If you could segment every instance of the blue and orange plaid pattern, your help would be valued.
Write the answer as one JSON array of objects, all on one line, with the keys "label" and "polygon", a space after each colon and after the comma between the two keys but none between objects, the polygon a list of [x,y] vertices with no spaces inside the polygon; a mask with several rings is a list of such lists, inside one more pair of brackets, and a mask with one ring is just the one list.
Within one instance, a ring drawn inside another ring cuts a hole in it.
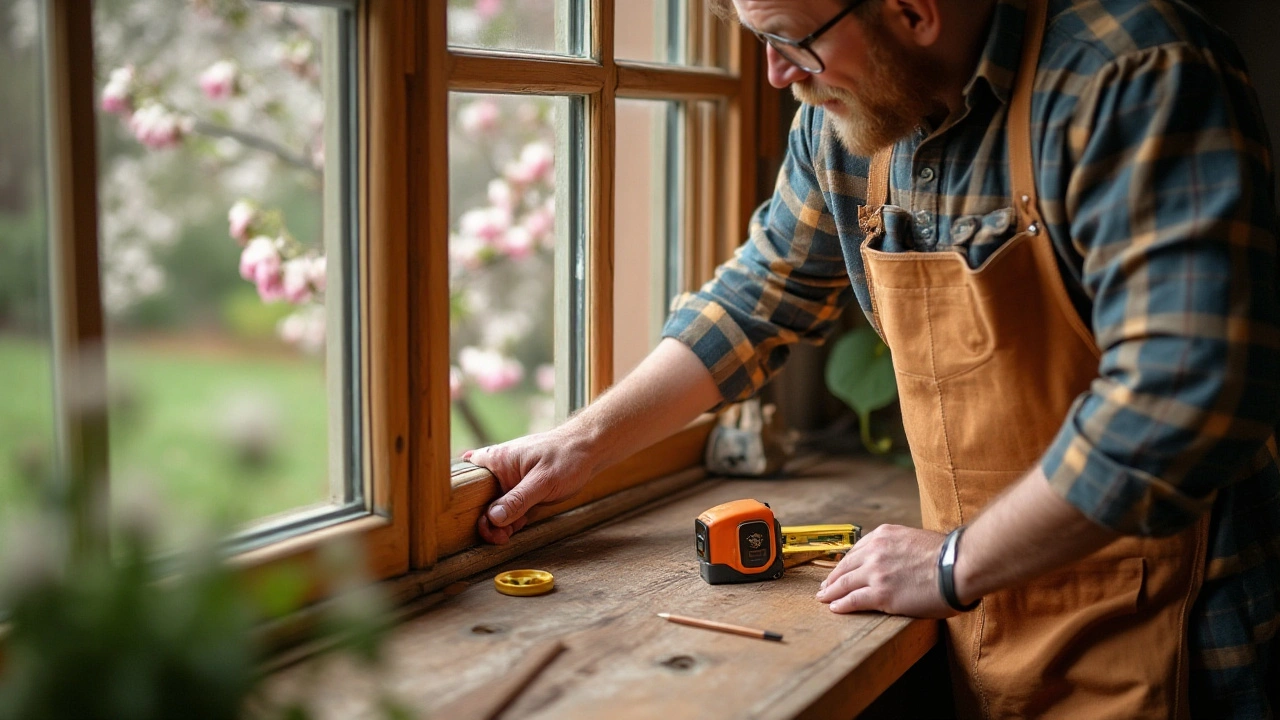
[{"label": "blue and orange plaid pattern", "polygon": [[[1274,437],[1280,412],[1280,290],[1277,286],[1277,226],[1270,143],[1242,60],[1230,40],[1179,0],[1054,0],[1035,85],[1033,135],[1042,208],[1068,288],[1102,351],[1098,378],[1072,409],[1041,462],[1049,479],[1071,502],[1101,525],[1129,534],[1169,535],[1212,513],[1206,580],[1191,617],[1192,699],[1196,715],[1259,717],[1275,711],[1266,698],[1280,683],[1280,474]],[[773,198],[755,212],[748,241],[704,288],[676,299],[664,334],[688,344],[710,369],[726,402],[748,398],[782,366],[794,342],[820,342],[851,300],[870,314],[856,211],[865,201],[869,160],[843,150],[821,109],[805,106],[796,116]],[[889,202],[908,211],[891,214],[903,246],[884,251],[959,251],[977,268],[1013,234],[1005,122],[1023,37],[1023,0],[999,1],[984,51],[966,91],[966,107],[937,128],[922,129],[896,146]]]}]

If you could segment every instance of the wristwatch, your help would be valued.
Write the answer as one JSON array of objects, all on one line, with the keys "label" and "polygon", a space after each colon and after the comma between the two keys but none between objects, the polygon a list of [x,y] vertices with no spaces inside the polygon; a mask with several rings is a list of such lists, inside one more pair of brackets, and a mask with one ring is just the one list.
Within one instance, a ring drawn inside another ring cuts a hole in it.
[{"label": "wristwatch", "polygon": [[960,612],[971,611],[979,605],[981,598],[976,599],[968,605],[962,605],[956,594],[954,579],[954,567],[957,556],[960,538],[966,526],[962,525],[953,530],[946,536],[941,549],[938,561],[938,576],[939,590],[945,602],[952,608]]}]

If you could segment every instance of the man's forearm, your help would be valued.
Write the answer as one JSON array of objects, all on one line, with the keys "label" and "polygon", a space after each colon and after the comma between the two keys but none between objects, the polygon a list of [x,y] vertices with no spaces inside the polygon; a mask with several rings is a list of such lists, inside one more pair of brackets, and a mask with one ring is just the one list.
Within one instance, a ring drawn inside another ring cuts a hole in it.
[{"label": "man's forearm", "polygon": [[1039,465],[1029,474],[993,502],[970,524],[962,538],[955,569],[957,595],[963,603],[992,592],[1024,582],[1055,568],[1086,556],[1115,539],[1117,534],[1094,523],[1051,488]]},{"label": "man's forearm", "polygon": [[710,373],[692,350],[679,341],[667,338],[635,369],[596,401],[573,417],[567,425],[585,442],[590,453],[597,458],[596,470],[607,467],[671,435],[721,401],[721,394]]}]

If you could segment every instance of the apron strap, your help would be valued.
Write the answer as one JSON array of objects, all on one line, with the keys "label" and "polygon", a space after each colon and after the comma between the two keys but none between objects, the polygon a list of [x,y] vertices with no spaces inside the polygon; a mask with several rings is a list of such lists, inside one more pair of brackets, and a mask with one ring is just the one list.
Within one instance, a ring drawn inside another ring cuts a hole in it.
[{"label": "apron strap", "polygon": [[1018,215],[1020,228],[1036,235],[1043,225],[1035,182],[1031,125],[1031,109],[1036,72],[1042,47],[1048,11],[1048,0],[1027,0],[1023,48],[1014,92],[1008,113],[1007,134],[1014,204]]},{"label": "apron strap", "polygon": [[892,144],[876,152],[872,159],[868,178],[866,207],[871,208],[878,208],[887,204],[889,195],[890,169],[894,146]]},{"label": "apron strap", "polygon": [[[1043,224],[1035,183],[1031,129],[1031,103],[1048,12],[1048,0],[1027,0],[1023,47],[1014,94],[1010,105],[1007,124],[1008,149],[1011,169],[1014,204],[1019,217],[1019,227],[1036,235]],[[888,202],[890,186],[890,170],[894,146],[890,145],[877,152],[872,158],[868,178],[866,207],[879,208]]]}]

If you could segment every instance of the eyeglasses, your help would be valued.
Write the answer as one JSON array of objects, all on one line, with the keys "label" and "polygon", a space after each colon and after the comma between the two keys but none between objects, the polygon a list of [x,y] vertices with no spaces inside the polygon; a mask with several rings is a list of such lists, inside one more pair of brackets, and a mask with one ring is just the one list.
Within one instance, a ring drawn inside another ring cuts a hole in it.
[{"label": "eyeglasses", "polygon": [[806,37],[800,40],[794,40],[770,33],[752,30],[756,36],[789,62],[810,74],[819,74],[825,70],[825,64],[811,47],[815,41],[866,0],[855,0],[834,17]]}]

